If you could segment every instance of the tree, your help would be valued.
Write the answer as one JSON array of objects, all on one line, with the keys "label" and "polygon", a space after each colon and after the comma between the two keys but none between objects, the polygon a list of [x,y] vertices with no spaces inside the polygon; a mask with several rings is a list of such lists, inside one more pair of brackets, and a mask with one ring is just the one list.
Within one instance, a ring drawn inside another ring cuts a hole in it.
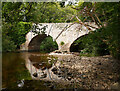
[{"label": "tree", "polygon": [[[8,41],[10,41],[7,43],[11,43],[12,40],[13,43],[12,44],[16,46],[17,46],[18,49],[20,45],[24,42],[25,42],[25,36],[28,31],[29,31],[31,23],[27,22],[24,21],[25,18],[30,11],[28,11],[27,10],[31,9],[30,8],[31,3],[23,3],[19,2],[13,3],[15,2],[11,3],[13,2],[4,2],[2,5],[2,24],[3,24],[2,28],[3,40],[2,38],[3,44],[4,45],[3,49],[4,52],[4,48],[6,46],[10,46],[5,44],[4,44],[6,39]],[[10,49],[12,52],[12,48],[10,47],[9,47],[9,51]],[[26,11],[25,11],[24,11],[25,9],[26,7]],[[5,37],[9,37],[7,38],[5,39]]]},{"label": "tree", "polygon": [[[60,3],[54,2],[38,2],[40,3],[32,2],[3,2],[2,5],[2,17],[3,29],[2,31],[3,35],[9,37],[8,40],[13,42],[13,45],[17,46],[17,49],[19,49],[21,44],[25,42],[25,38],[26,34],[30,31],[33,26],[33,24],[43,23],[47,22],[48,23],[56,23],[65,22],[69,22],[69,18],[74,14],[74,10],[69,7],[62,7],[61,8]],[[5,47],[4,40],[5,40],[4,38],[6,37],[3,37],[3,44]]]},{"label": "tree", "polygon": [[[96,39],[98,44],[100,40],[101,41],[103,41],[99,43],[104,43],[108,46],[107,50],[108,49],[110,53],[114,57],[118,59],[120,59],[120,49],[119,44],[120,46],[120,42],[119,38],[120,39],[118,35],[119,35],[120,25],[119,27],[120,18],[119,18],[120,16],[119,11],[120,3],[118,2],[104,2],[98,3],[100,2],[94,3],[82,2],[81,4],[81,2],[75,7],[71,7],[78,11],[77,15],[75,15],[75,16],[80,24],[85,25],[84,23],[85,21],[89,21],[89,20],[93,21],[98,25],[99,29],[96,29],[96,31],[92,33],[95,33],[96,38],[93,37],[95,36],[91,36],[94,38],[87,39],[90,41],[96,41]],[[90,27],[86,25],[86,27],[89,31],[90,29]],[[96,42],[92,43],[90,45],[96,44]],[[97,31],[97,35],[96,33]],[[84,16],[86,17],[83,17]]]}]

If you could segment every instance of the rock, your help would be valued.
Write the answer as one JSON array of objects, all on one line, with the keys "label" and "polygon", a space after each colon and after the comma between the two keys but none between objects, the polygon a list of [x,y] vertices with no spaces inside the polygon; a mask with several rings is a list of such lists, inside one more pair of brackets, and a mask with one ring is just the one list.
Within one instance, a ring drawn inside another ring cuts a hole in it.
[{"label": "rock", "polygon": [[49,86],[51,89],[54,89],[55,87],[56,86],[53,85]]},{"label": "rock", "polygon": [[58,72],[57,71],[53,71],[54,74],[58,75]]},{"label": "rock", "polygon": [[113,89],[117,89],[117,91],[119,91],[120,89],[120,84],[118,82],[114,83],[111,87]]},{"label": "rock", "polygon": [[48,62],[42,62],[42,64],[46,64]]},{"label": "rock", "polygon": [[38,74],[36,73],[33,74],[34,77],[38,77]]},{"label": "rock", "polygon": [[58,75],[58,77],[63,77],[60,75]]},{"label": "rock", "polygon": [[58,69],[54,67],[52,70],[53,71],[57,71]]},{"label": "rock", "polygon": [[69,72],[69,73],[66,74],[69,76],[71,76],[73,74]]},{"label": "rock", "polygon": [[42,74],[40,78],[46,78],[47,76],[47,74],[43,74],[43,76]]},{"label": "rock", "polygon": [[58,72],[58,75],[61,75],[62,73],[63,72]]},{"label": "rock", "polygon": [[66,78],[69,80],[71,80],[71,77]]},{"label": "rock", "polygon": [[47,67],[42,67],[41,70],[45,70],[46,68]]},{"label": "rock", "polygon": [[[69,83],[71,82],[72,85],[75,84],[79,87],[85,88],[88,89],[106,89],[111,88],[111,85],[112,83],[114,88],[118,88],[118,86],[116,85],[118,81],[119,77],[117,72],[119,71],[119,68],[116,64],[115,66],[115,61],[112,63],[111,61],[112,59],[105,61],[104,62],[104,58],[100,57],[82,57],[82,59],[80,59],[80,57],[73,55],[75,56],[71,55],[73,56],[66,56],[62,58],[64,59],[58,59],[59,62],[62,61],[57,67],[53,67],[51,71],[61,79],[68,82]],[[44,78],[47,75],[43,75]],[[113,84],[113,82],[116,82],[116,84]],[[53,88],[52,85],[51,88]],[[116,74],[115,72],[116,70]]]},{"label": "rock", "polygon": [[109,76],[108,79],[112,80],[113,78],[113,76]]},{"label": "rock", "polygon": [[62,53],[68,53],[68,51],[62,51]]},{"label": "rock", "polygon": [[63,53],[61,51],[57,50],[56,50],[52,53]]},{"label": "rock", "polygon": [[103,65],[100,63],[96,64],[99,65]]}]

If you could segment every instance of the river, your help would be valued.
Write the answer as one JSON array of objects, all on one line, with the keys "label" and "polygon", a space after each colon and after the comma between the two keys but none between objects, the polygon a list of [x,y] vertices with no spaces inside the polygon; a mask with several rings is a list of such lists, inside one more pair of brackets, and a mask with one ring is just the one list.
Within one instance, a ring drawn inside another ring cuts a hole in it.
[{"label": "river", "polygon": [[[55,57],[51,55],[39,53],[40,52],[22,52],[18,53],[3,53],[2,56],[2,86],[3,90],[6,89],[30,89],[34,90],[35,89],[39,89],[43,90],[43,89],[47,90],[52,88],[58,83],[54,83],[56,82],[60,83],[59,82],[63,83],[65,80],[65,76],[60,76],[60,71],[62,70],[57,69],[58,67],[61,63],[57,61],[58,59],[58,57]],[[58,73],[59,71],[59,75]],[[59,86],[58,87],[59,89]]]},{"label": "river", "polygon": [[35,91],[47,91],[52,90],[57,91],[62,90],[67,91],[71,90],[72,91],[78,91],[82,89],[120,89],[120,71],[119,73],[120,67],[120,61],[114,59],[109,55],[94,57],[82,57],[74,55],[62,54],[57,55],[59,54],[53,56],[48,54],[44,54],[37,52],[22,52],[18,53],[3,53],[2,56],[2,87],[3,91],[7,89],[25,89]]}]

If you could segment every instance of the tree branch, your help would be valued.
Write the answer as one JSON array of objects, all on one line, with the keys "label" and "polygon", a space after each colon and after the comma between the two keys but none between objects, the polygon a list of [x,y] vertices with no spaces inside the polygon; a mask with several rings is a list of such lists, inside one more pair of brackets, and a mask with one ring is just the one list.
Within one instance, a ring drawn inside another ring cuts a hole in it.
[{"label": "tree branch", "polygon": [[91,31],[91,27],[90,29],[87,25],[86,27],[86,23],[85,25],[76,15],[77,20],[79,21],[81,25],[84,25],[87,29]]}]

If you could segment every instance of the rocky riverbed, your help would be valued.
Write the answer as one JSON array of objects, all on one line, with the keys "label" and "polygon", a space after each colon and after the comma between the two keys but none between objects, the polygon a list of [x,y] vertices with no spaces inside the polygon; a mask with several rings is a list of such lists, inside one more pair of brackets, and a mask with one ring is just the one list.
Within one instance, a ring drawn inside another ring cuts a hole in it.
[{"label": "rocky riverbed", "polygon": [[59,65],[57,62],[55,67],[51,70],[60,77],[63,77],[68,83],[69,81],[69,85],[73,86],[74,88],[87,89],[92,89],[90,90],[97,89],[114,89],[119,91],[120,89],[120,61],[118,60],[113,59],[110,55],[95,57],[82,57],[74,55],[69,55],[63,56],[54,55],[58,57]]},{"label": "rocky riverbed", "polygon": [[118,60],[113,59],[110,55],[94,57],[80,57],[78,53],[70,53],[72,54],[64,53],[52,53],[52,55],[38,53],[34,52],[36,53],[12,53],[4,54],[3,59],[3,82],[2,89],[3,91],[9,89],[12,91],[15,89],[21,89],[26,91],[26,89],[30,91],[79,91],[96,91],[96,89],[100,91],[103,89],[110,91],[120,91],[120,61]]}]

